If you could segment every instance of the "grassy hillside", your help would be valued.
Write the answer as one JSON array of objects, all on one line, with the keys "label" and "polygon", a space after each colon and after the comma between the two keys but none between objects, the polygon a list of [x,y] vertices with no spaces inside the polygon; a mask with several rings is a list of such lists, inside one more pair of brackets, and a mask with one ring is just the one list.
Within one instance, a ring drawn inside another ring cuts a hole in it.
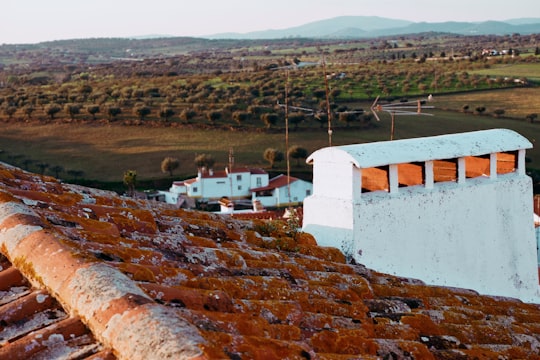
[{"label": "grassy hillside", "polygon": [[[268,167],[262,153],[269,147],[285,152],[285,118],[283,105],[286,93],[289,105],[312,109],[314,113],[290,114],[291,127],[289,144],[304,147],[308,153],[328,145],[327,124],[323,117],[312,115],[325,113],[328,105],[333,112],[333,145],[389,140],[390,120],[388,114],[380,113],[381,121],[377,122],[369,111],[373,99],[380,94],[382,101],[397,101],[435,95],[433,116],[397,117],[395,135],[397,139],[502,127],[517,130],[535,143],[540,125],[524,121],[532,114],[540,114],[540,60],[537,48],[531,48],[532,36],[490,37],[457,37],[445,35],[426,34],[418,36],[343,41],[339,40],[287,39],[268,41],[209,40],[186,38],[143,40],[109,39],[54,42],[20,47],[0,45],[0,159],[32,171],[60,177],[69,181],[94,180],[119,184],[126,169],[136,170],[143,187],[167,188],[172,179],[160,171],[160,163],[166,156],[178,157],[180,164],[174,175],[175,180],[196,174],[195,155],[203,153],[214,155],[216,169],[225,167],[232,148],[237,165]],[[483,48],[512,49],[522,55],[492,57],[480,55]],[[297,166],[294,160],[293,173],[309,178],[312,169],[304,164]],[[540,169],[540,154],[534,148],[529,154],[531,168]],[[339,116],[350,110],[364,109],[364,113],[355,112],[354,118]],[[276,171],[285,172],[285,165],[277,163]],[[312,61],[311,66],[292,66]]]},{"label": "grassy hillside", "polygon": [[[197,171],[193,160],[198,153],[211,153],[216,160],[215,168],[222,168],[227,165],[229,149],[233,149],[237,165],[269,167],[262,155],[266,148],[273,147],[285,152],[285,137],[283,131],[263,132],[188,129],[184,128],[154,128],[116,125],[102,126],[83,124],[63,124],[31,125],[4,123],[0,135],[0,159],[36,172],[41,172],[40,164],[49,164],[44,173],[54,175],[53,166],[60,166],[64,169],[58,174],[62,178],[70,178],[67,170],[79,170],[84,172],[81,177],[111,182],[121,181],[123,172],[129,169],[137,170],[139,180],[153,180],[167,178],[160,170],[160,163],[165,156],[178,157],[181,165],[173,177],[177,179],[194,175]],[[395,138],[399,139],[493,128],[507,128],[516,130],[534,143],[540,138],[540,123],[530,123],[520,120],[435,109],[429,112],[435,116],[405,116],[396,118]],[[390,117],[383,113],[380,122],[374,122],[374,127],[367,130],[336,123],[333,134],[333,144],[338,145],[388,140],[390,133]],[[309,153],[328,144],[326,128],[320,128],[318,124],[305,124],[297,131],[291,131],[289,144],[305,147]],[[531,168],[540,169],[540,147],[528,151]],[[435,103],[444,104],[449,107],[451,103],[461,104],[463,100],[455,96],[439,97]],[[311,168],[304,164],[299,167],[293,162],[292,171],[310,172]],[[278,171],[285,171],[285,162],[277,163]],[[169,185],[169,180],[165,180],[165,186]]]}]

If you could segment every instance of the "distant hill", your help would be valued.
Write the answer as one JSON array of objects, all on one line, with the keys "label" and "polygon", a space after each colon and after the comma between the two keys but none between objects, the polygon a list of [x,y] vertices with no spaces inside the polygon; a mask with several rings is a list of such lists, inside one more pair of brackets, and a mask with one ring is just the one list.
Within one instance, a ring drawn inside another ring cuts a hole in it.
[{"label": "distant hill", "polygon": [[540,33],[540,18],[533,18],[513,19],[505,21],[465,22],[441,22],[437,23],[421,22],[415,22],[371,16],[343,16],[312,22],[299,26],[279,30],[273,29],[244,33],[226,33],[204,36],[204,38],[215,39],[255,39],[304,38],[363,38],[402,35],[428,32],[457,34],[462,35],[503,35],[516,33],[527,34]]}]

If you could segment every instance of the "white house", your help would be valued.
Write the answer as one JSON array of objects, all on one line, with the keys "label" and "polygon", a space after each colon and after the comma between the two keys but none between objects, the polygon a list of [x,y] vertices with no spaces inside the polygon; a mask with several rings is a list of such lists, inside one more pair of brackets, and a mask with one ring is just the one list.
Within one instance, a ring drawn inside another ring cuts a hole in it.
[{"label": "white house", "polygon": [[313,165],[313,194],[304,200],[303,230],[314,235],[319,245],[339,247],[347,256],[377,271],[420,279],[429,284],[469,288],[484,294],[507,296],[535,302],[540,301],[536,242],[533,219],[532,180],[525,172],[525,151],[533,145],[525,138],[512,130],[495,129],[459,134],[323,148],[310,155],[306,161]]},{"label": "white house", "polygon": [[301,204],[306,196],[312,195],[313,186],[310,182],[281,174],[271,179],[267,186],[260,187],[252,189],[252,200],[259,200],[264,207],[274,207],[291,206]]},{"label": "white house", "polygon": [[218,200],[224,196],[232,200],[250,198],[252,188],[267,186],[269,182],[269,177],[268,173],[261,169],[245,168],[236,168],[231,171],[227,169],[223,171],[201,170],[198,174],[196,178],[173,182],[168,192],[162,192],[165,196],[166,202],[176,204],[182,196],[194,199],[198,199],[206,201],[211,200]]}]

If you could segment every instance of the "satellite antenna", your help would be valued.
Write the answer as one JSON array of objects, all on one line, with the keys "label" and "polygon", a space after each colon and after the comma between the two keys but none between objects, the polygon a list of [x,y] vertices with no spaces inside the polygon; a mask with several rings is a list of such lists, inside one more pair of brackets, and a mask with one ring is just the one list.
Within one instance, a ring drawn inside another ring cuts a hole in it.
[{"label": "satellite antenna", "polygon": [[371,110],[377,121],[381,121],[377,113],[381,111],[389,113],[391,117],[391,129],[390,140],[394,139],[395,120],[395,116],[411,115],[414,116],[422,115],[429,116],[433,116],[433,114],[427,113],[422,112],[423,109],[430,109],[435,107],[433,106],[425,106],[425,104],[433,99],[432,95],[430,95],[425,99],[419,99],[415,101],[408,101],[396,103],[379,104],[379,97],[378,95],[371,107]]}]

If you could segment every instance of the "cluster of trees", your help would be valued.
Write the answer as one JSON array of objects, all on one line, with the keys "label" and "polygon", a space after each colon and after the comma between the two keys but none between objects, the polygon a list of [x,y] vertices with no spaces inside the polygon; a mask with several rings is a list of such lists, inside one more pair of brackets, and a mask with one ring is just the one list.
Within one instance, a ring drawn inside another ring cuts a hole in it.
[{"label": "cluster of trees", "polygon": [[[274,168],[276,162],[280,162],[285,160],[285,154],[281,151],[275,148],[267,148],[262,155],[263,159],[269,163],[270,168]],[[216,161],[215,160],[212,155],[204,153],[202,154],[198,154],[194,159],[194,163],[198,170],[207,169],[212,169]],[[180,162],[178,158],[167,156],[161,161],[161,169],[162,173],[165,173],[172,177],[174,171],[180,167]],[[296,166],[300,166],[300,160],[308,157],[308,150],[298,145],[293,145],[288,150],[287,154],[290,159],[296,160]]]},{"label": "cluster of trees", "polygon": [[[274,168],[276,162],[282,162],[285,158],[285,154],[279,150],[275,148],[266,148],[263,154],[263,157],[269,164],[271,168]],[[308,150],[304,148],[297,145],[294,145],[288,149],[287,155],[288,157],[296,160],[296,166],[300,166],[299,159],[305,159],[308,155]]]},{"label": "cluster of trees", "polygon": [[[0,89],[0,118],[49,121],[58,118],[86,121],[109,121],[121,120],[139,124],[147,122],[154,124],[158,123],[203,124],[209,126],[263,127],[268,129],[283,121],[284,117],[283,109],[275,105],[284,100],[285,82],[283,72],[268,72],[246,75],[233,73],[201,77],[187,81],[179,79],[171,84],[170,79],[156,78],[152,87],[128,80],[112,84],[96,80],[92,85],[82,80],[74,81],[54,87],[49,86],[46,93],[39,87],[25,87],[16,91],[8,88]],[[369,114],[354,115],[347,104],[369,99],[378,94],[390,98],[422,93],[477,88],[487,88],[513,86],[519,83],[511,79],[495,78],[469,74],[465,71],[440,73],[440,69],[420,65],[408,70],[384,64],[371,64],[368,71],[353,67],[348,68],[347,78],[333,81],[329,94],[332,110],[336,112],[335,118],[347,125],[354,122],[370,123]],[[320,69],[304,71],[291,87],[289,100],[292,104],[313,109],[313,113],[297,111],[289,114],[289,120],[294,129],[307,120],[318,121],[322,127],[326,121],[326,91],[322,82],[323,77]],[[318,112],[321,116],[309,117]]]},{"label": "cluster of trees", "polygon": [[[431,93],[527,85],[528,80],[475,75],[470,71],[486,68],[500,62],[539,61],[537,57],[500,57],[496,59],[473,57],[464,60],[457,56],[446,56],[443,46],[457,45],[450,37],[437,41],[421,38],[404,38],[390,47],[380,45],[389,40],[365,40],[340,46],[322,43],[313,47],[315,53],[308,53],[306,48],[278,55],[270,50],[242,48],[201,52],[173,57],[139,61],[119,61],[104,65],[95,65],[90,69],[82,63],[74,65],[56,64],[0,68],[0,119],[11,121],[53,121],[59,119],[67,121],[119,121],[129,124],[159,124],[219,126],[267,129],[283,125],[284,110],[276,105],[278,101],[283,102],[287,85],[290,104],[313,109],[313,113],[295,112],[289,114],[289,122],[295,129],[304,123],[319,122],[320,126],[325,125],[326,101],[325,75],[329,83],[329,96],[336,119],[347,125],[355,123],[368,128],[371,120],[368,114],[347,113],[356,101],[371,99],[379,95],[389,99]],[[326,75],[318,65],[291,72],[288,85],[284,71],[279,69],[300,62],[300,58],[324,55],[328,63]],[[522,38],[495,37],[490,41],[497,44],[501,41],[516,48],[521,44]],[[472,54],[475,43],[467,37],[460,55]],[[414,58],[427,59],[440,56],[450,60],[418,62]],[[287,61],[288,56],[295,61]]]}]

